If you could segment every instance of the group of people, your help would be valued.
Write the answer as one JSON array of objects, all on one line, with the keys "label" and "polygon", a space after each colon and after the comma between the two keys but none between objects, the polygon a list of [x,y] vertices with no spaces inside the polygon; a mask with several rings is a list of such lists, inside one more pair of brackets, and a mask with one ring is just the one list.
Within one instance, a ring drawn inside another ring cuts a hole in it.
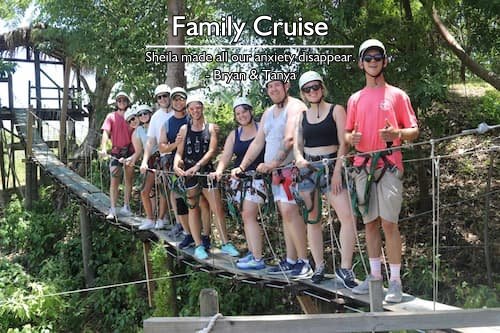
[{"label": "group of people", "polygon": [[[149,106],[141,105],[130,108],[131,98],[123,92],[116,95],[116,111],[108,115],[102,127],[103,132],[101,155],[106,154],[106,144],[110,137],[112,143],[110,167],[111,179],[110,187],[111,207],[107,218],[114,219],[119,214],[128,215],[133,167],[141,158],[140,169],[146,176],[141,196],[146,218],[139,229],[162,228],[170,204],[184,235],[179,247],[195,247],[194,254],[197,259],[206,259],[209,255],[212,214],[221,243],[221,252],[237,258],[236,267],[246,270],[259,270],[267,268],[263,258],[263,232],[259,219],[260,206],[270,199],[274,201],[282,219],[286,256],[278,264],[267,269],[267,274],[286,274],[294,278],[311,278],[314,284],[325,279],[324,241],[321,221],[321,198],[325,197],[340,221],[340,265],[334,272],[337,278],[354,293],[367,294],[370,280],[382,279],[381,264],[382,228],[384,235],[390,269],[389,287],[385,299],[389,302],[401,302],[402,288],[400,275],[402,250],[398,222],[402,201],[402,181],[403,167],[401,150],[396,148],[404,141],[414,140],[419,132],[416,118],[407,93],[385,82],[384,70],[389,63],[385,47],[379,40],[369,39],[360,45],[358,66],[365,74],[366,86],[349,98],[346,111],[342,105],[326,102],[327,92],[322,75],[313,71],[303,73],[299,78],[300,100],[287,94],[291,83],[277,80],[265,82],[265,89],[273,104],[264,112],[259,123],[254,117],[252,102],[247,97],[237,97],[233,103],[233,113],[237,126],[227,137],[217,166],[212,165],[217,153],[217,125],[206,122],[204,115],[204,97],[188,94],[182,87],[170,88],[162,83],[154,91],[159,108],[154,114]],[[228,236],[225,212],[220,188],[221,182],[229,173],[243,223],[248,251],[242,258]],[[356,214],[361,214],[365,226],[367,248],[371,272],[359,286],[351,266],[356,242]],[[156,175],[154,170],[164,170],[168,176],[163,182],[170,191],[155,191],[160,200],[155,218],[151,195]],[[117,212],[116,204],[123,170],[125,175],[124,206]],[[351,170],[346,176],[343,162],[351,146],[356,152]],[[354,186],[352,197],[347,188],[347,179],[352,179]],[[311,252],[313,263],[308,260],[308,247]]]}]

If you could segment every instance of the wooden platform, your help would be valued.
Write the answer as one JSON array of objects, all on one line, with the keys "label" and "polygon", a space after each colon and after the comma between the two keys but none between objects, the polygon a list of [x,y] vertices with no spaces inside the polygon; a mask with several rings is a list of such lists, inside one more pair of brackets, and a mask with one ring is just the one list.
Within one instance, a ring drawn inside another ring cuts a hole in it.
[{"label": "wooden platform", "polygon": [[[313,284],[310,279],[302,280],[293,280],[284,275],[268,275],[266,269],[255,271],[241,270],[236,267],[236,259],[223,254],[216,248],[211,250],[211,256],[205,260],[197,260],[194,256],[194,248],[180,250],[177,246],[181,240],[169,237],[168,230],[139,231],[138,227],[142,221],[139,217],[121,217],[113,222],[119,227],[130,231],[136,236],[142,239],[150,239],[163,242],[170,254],[190,266],[216,274],[222,277],[233,279],[253,285],[284,289],[292,289],[298,293],[313,296],[329,302],[334,301],[337,296],[347,298],[357,303],[367,305],[369,301],[368,295],[356,295],[347,289],[330,274],[326,275],[327,279],[320,284]],[[34,138],[32,159],[49,175],[58,183],[69,190],[78,200],[96,214],[104,217],[108,212],[110,205],[109,197],[98,188],[67,168],[51,151],[36,134]],[[404,293],[403,302],[395,304],[383,303],[384,310],[399,312],[423,312],[437,310],[461,310],[459,308],[418,298]],[[16,110],[16,127],[22,137],[26,137],[26,110]],[[500,333],[500,328],[491,328],[491,332]],[[478,332],[473,329],[464,329],[463,332]],[[480,328],[481,332],[487,332],[485,328]]]}]

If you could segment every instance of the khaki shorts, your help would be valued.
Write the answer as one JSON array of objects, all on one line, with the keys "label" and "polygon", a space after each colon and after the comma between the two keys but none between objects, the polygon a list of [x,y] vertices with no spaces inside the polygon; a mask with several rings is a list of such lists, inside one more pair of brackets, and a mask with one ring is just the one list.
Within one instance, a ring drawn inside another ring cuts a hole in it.
[{"label": "khaki shorts", "polygon": [[[402,203],[402,180],[403,172],[397,169],[393,171],[387,170],[378,183],[372,182],[369,198],[368,212],[366,212],[365,200],[364,196],[367,177],[367,173],[363,171],[359,172],[354,172],[354,178],[358,202],[359,209],[363,216],[363,220],[365,224],[373,221],[379,217],[390,222],[397,223],[401,209]],[[375,179],[379,178],[382,169],[375,170]]]}]

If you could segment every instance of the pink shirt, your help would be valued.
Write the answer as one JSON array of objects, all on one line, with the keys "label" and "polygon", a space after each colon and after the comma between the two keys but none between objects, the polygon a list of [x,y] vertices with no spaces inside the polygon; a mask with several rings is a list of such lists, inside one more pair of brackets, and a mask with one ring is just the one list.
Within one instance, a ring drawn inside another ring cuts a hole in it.
[{"label": "pink shirt", "polygon": [[119,112],[115,111],[107,115],[101,128],[101,130],[107,131],[110,135],[111,140],[113,148],[111,153],[117,153],[120,148],[129,146],[131,143],[131,137],[133,129],[129,127],[123,116],[119,114]]},{"label": "pink shirt", "polygon": [[[368,152],[387,148],[386,142],[381,139],[378,131],[386,127],[386,119],[395,129],[418,127],[416,117],[409,98],[405,92],[400,89],[385,83],[385,86],[379,87],[367,87],[355,93],[349,98],[347,106],[347,116],[345,128],[347,132],[351,132],[357,124],[358,132],[362,132],[361,141],[355,148],[358,152]],[[399,168],[398,169],[403,170],[402,155],[401,150],[396,150],[386,157]],[[359,167],[363,162],[365,158],[357,156],[354,161],[354,165]],[[393,147],[401,146],[401,140],[398,138],[393,141]],[[378,167],[382,167],[384,162],[380,159],[378,163]]]}]

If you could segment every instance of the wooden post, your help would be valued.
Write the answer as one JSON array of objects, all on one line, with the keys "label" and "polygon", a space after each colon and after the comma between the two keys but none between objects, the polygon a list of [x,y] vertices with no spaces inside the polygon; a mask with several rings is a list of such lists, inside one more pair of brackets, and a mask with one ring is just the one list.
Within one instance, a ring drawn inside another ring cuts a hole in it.
[{"label": "wooden post", "polygon": [[[38,50],[34,49],[34,58],[35,80],[35,85],[36,107],[36,113],[37,117],[42,118],[42,114],[41,89],[41,77],[40,72],[41,74],[40,61],[40,55]],[[37,127],[39,131],[40,137],[43,139],[42,121],[37,121]]]},{"label": "wooden post", "polygon": [[489,224],[490,202],[490,195],[489,193],[491,189],[491,181],[493,172],[494,158],[494,151],[490,151],[489,153],[490,157],[488,175],[486,187],[485,192],[486,190],[485,206],[483,235],[484,239],[484,247],[486,268],[487,278],[489,287],[493,288],[492,270],[490,258],[490,252],[489,235],[488,237],[489,231]]},{"label": "wooden post", "polygon": [[301,295],[296,297],[301,307],[304,314],[319,314],[320,312],[318,307],[311,297],[307,295]]},{"label": "wooden post", "polygon": [[67,138],[67,134],[66,125],[68,108],[69,96],[69,83],[71,71],[72,61],[71,57],[66,57],[64,64],[64,70],[63,97],[60,118],[59,144],[58,148],[59,158],[61,161],[65,161],[67,156],[67,151],[68,147],[66,146]]},{"label": "wooden post", "polygon": [[0,171],[2,180],[2,190],[6,190],[8,185],[7,184],[7,176],[5,167],[4,154],[5,154],[3,149],[4,145],[4,141],[3,139],[4,135],[3,126],[3,121],[0,120]]},{"label": "wooden post", "polygon": [[82,253],[84,272],[85,284],[87,288],[94,286],[95,278],[93,269],[90,264],[90,260],[92,253],[92,248],[91,227],[90,222],[89,213],[88,209],[84,206],[80,204],[80,224],[82,247]]},{"label": "wooden post", "polygon": [[25,207],[28,211],[32,208],[33,200],[33,192],[37,190],[33,180],[34,179],[33,174],[35,171],[31,157],[32,157],[33,131],[34,118],[33,115],[33,107],[30,105],[27,116],[26,139],[26,146],[25,169],[25,179],[26,183],[25,188]]},{"label": "wooden post", "polygon": [[213,316],[219,312],[219,307],[218,294],[215,289],[202,289],[199,296],[200,310],[200,317],[208,317]]},{"label": "wooden post", "polygon": [[147,240],[143,242],[143,253],[145,269],[147,284],[148,299],[148,303],[150,307],[153,307],[153,302],[154,286],[153,282],[149,281],[153,278],[153,273],[150,256],[151,246],[151,241]]},{"label": "wooden post", "polygon": [[382,280],[370,280],[369,282],[369,286],[370,308],[370,312],[382,312],[384,311],[383,306],[383,291]]}]

